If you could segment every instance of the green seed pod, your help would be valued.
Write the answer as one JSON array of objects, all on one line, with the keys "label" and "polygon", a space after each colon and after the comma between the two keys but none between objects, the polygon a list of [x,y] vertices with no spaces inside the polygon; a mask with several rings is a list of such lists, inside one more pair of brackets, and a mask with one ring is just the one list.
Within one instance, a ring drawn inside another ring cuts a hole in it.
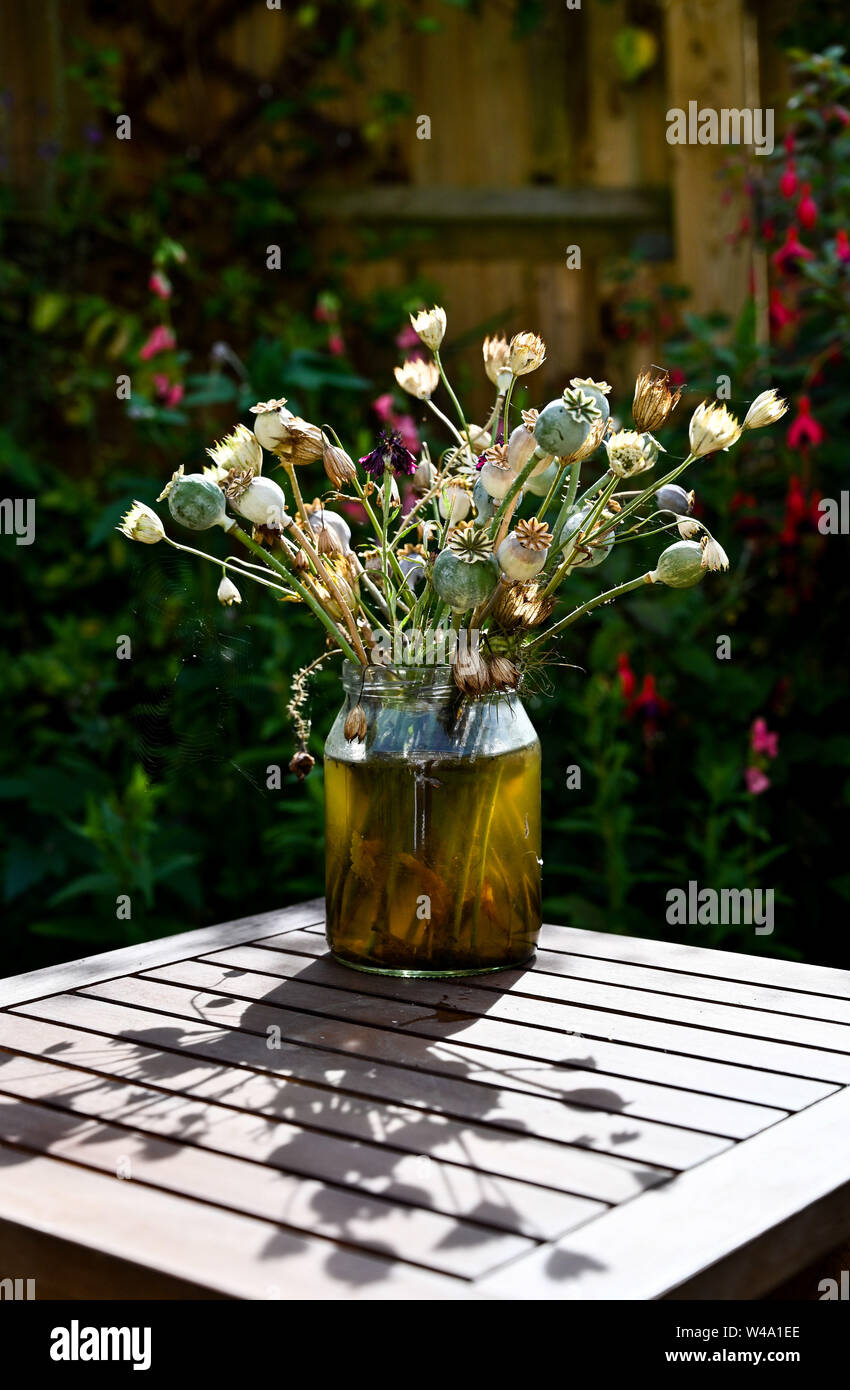
[{"label": "green seed pod", "polygon": [[471,564],[465,562],[445,548],[436,558],[433,573],[433,586],[439,598],[455,611],[463,612],[478,605],[488,597],[499,578],[499,568],[494,556]]},{"label": "green seed pod", "polygon": [[[614,543],[614,532],[609,532],[597,544],[590,544],[592,534],[586,535],[573,552],[571,563],[573,567],[593,568],[602,563],[609,555]],[[566,551],[576,531],[582,530],[595,509],[595,502],[574,510],[568,517],[561,534],[562,554]],[[600,529],[612,519],[613,514],[604,508],[597,522],[596,530]]]},{"label": "green seed pod", "polygon": [[202,474],[177,475],[169,486],[167,497],[169,509],[174,519],[187,529],[199,531],[208,529],[215,525],[221,525],[227,530],[232,523],[226,516],[224,495],[217,483]]},{"label": "green seed pod", "polygon": [[702,564],[703,553],[700,545],[696,541],[682,540],[671,545],[661,553],[656,569],[652,573],[651,578],[653,582],[659,582],[674,588],[689,588],[697,584],[702,578],[705,571]]},{"label": "green seed pod", "polygon": [[536,496],[545,497],[548,493],[558,474],[560,465],[554,460],[542,473],[531,475],[526,482],[526,486],[529,492]]},{"label": "green seed pod", "polygon": [[495,512],[495,503],[480,478],[475,481],[472,496],[476,521],[480,524],[486,524],[493,516]]},{"label": "green seed pod", "polygon": [[576,416],[568,407],[562,397],[546,405],[539,415],[535,424],[534,435],[540,447],[548,453],[565,458],[577,452],[589,433],[590,421],[580,416]]}]

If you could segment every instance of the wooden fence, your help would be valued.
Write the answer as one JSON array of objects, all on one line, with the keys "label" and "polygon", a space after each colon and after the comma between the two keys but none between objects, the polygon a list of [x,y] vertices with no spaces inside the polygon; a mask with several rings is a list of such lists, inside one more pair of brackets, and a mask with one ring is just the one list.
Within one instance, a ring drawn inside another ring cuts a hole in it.
[{"label": "wooden fence", "polygon": [[[764,269],[747,238],[736,235],[742,208],[722,197],[719,176],[731,152],[727,147],[667,144],[667,111],[694,102],[715,108],[781,107],[785,72],[772,36],[790,0],[581,0],[580,6],[544,0],[542,21],[522,40],[514,36],[510,0],[483,0],[477,15],[436,0],[421,7],[441,21],[435,33],[391,23],[358,52],[359,73],[307,71],[299,63],[299,7],[284,0],[279,11],[257,0],[161,0],[123,8],[85,0],[44,0],[44,4],[4,7],[0,27],[5,84],[17,93],[10,152],[13,175],[33,193],[39,173],[33,153],[46,117],[73,128],[73,100],[63,73],[78,36],[111,43],[122,53],[122,103],[133,122],[132,156],[114,160],[115,184],[143,199],[152,174],[169,154],[184,154],[221,177],[234,169],[270,173],[288,193],[289,168],[272,148],[266,104],[331,79],[340,89],[316,108],[316,141],[321,150],[305,198],[316,219],[315,256],[320,263],[344,245],[362,249],[364,229],[409,231],[391,257],[362,257],[350,270],[361,288],[398,284],[420,271],[441,283],[454,334],[476,333],[484,322],[540,331],[565,369],[626,374],[634,365],[632,348],[619,347],[613,368],[605,264],[642,247],[673,278],[691,286],[694,308],[738,310],[754,292],[762,331],[765,319]],[[372,94],[387,84],[410,94],[410,108],[389,130],[371,128]],[[641,75],[629,79],[622,60],[623,32],[637,28],[652,60]],[[567,268],[568,248],[578,246],[582,268]],[[652,343],[641,343],[639,357],[651,355]]]}]

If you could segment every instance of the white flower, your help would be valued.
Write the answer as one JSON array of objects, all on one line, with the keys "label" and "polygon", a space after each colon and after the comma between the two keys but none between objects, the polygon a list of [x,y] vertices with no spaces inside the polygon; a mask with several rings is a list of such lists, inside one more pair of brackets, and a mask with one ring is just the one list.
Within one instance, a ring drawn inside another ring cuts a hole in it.
[{"label": "white flower", "polygon": [[693,539],[699,534],[702,529],[701,524],[691,517],[680,517],[677,521],[677,528],[681,537],[686,540]]},{"label": "white flower", "polygon": [[514,377],[527,374],[539,368],[545,360],[546,352],[546,346],[540,336],[530,332],[521,332],[512,338],[509,345],[509,366]]},{"label": "white flower", "polygon": [[702,557],[701,562],[702,568],[710,572],[715,571],[726,571],[729,567],[729,559],[725,551],[714,538],[707,534],[701,538]]},{"label": "white flower", "polygon": [[132,506],[126,513],[117,529],[130,539],[146,544],[154,544],[165,538],[166,533],[159,516],[148,506],[138,501],[134,501]]},{"label": "white flower", "polygon": [[410,314],[410,322],[422,342],[433,351],[437,351],[442,343],[446,329],[446,312],[441,306],[435,306],[429,310],[420,310],[416,316]]},{"label": "white flower", "polygon": [[440,381],[439,371],[435,363],[421,359],[411,359],[405,361],[403,365],[394,369],[395,379],[403,390],[420,400],[429,400]]},{"label": "white flower", "polygon": [[221,580],[217,592],[217,597],[220,603],[225,606],[231,606],[234,604],[241,604],[242,600],[239,591],[229,578],[225,575]]},{"label": "white flower", "polygon": [[643,435],[631,430],[621,430],[606,438],[605,446],[608,456],[609,467],[612,473],[621,478],[628,477],[653,467],[652,448],[648,448]]},{"label": "white flower", "polygon": [[482,346],[482,351],[486,375],[493,385],[495,385],[501,390],[502,386],[499,380],[500,375],[507,370],[510,378],[509,359],[509,345],[504,336],[487,336]]},{"label": "white flower", "polygon": [[744,429],[760,428],[777,422],[788,410],[788,403],[780,397],[775,389],[771,388],[761,393],[754,399],[749,408],[743,424]]},{"label": "white flower", "polygon": [[213,476],[215,481],[219,481],[233,469],[243,470],[249,469],[256,475],[260,473],[263,459],[262,448],[254,434],[240,422],[232,433],[206,451],[213,462],[214,467],[206,470],[208,476]]},{"label": "white flower", "polygon": [[728,449],[740,438],[742,428],[737,419],[729,411],[725,404],[703,402],[696,408],[690,422],[689,431],[690,451],[695,459],[716,451]]}]

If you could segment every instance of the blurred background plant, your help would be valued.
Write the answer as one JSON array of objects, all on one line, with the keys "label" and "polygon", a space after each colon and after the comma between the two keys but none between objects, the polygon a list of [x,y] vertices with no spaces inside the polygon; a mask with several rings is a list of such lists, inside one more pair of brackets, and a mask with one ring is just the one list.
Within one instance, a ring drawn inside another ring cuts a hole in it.
[{"label": "blurred background plant", "polygon": [[[434,438],[392,383],[391,365],[405,355],[407,310],[443,298],[438,249],[404,260],[421,235],[415,224],[357,228],[357,256],[373,267],[401,256],[404,275],[351,274],[354,253],[342,237],[330,256],[316,257],[308,191],[341,160],[393,185],[393,129],[416,113],[406,90],[366,84],[358,125],[333,124],[334,79],[353,81],[387,7],[361,2],[301,7],[298,83],[260,95],[257,117],[282,176],[168,152],[140,192],[112,181],[116,120],[128,102],[122,48],[79,38],[65,67],[80,113],[79,135],[62,146],[46,132],[38,153],[40,177],[25,195],[11,177],[0,200],[0,319],[6,387],[0,446],[5,495],[36,498],[36,544],[0,535],[3,737],[0,813],[2,828],[3,970],[10,972],[295,901],[321,892],[322,771],[299,786],[286,770],[293,742],[285,714],[289,675],[316,653],[314,627],[299,610],[253,599],[232,610],[215,603],[216,571],[124,544],[112,529],[133,497],[151,502],[179,463],[192,468],[254,401],[285,395],[294,411],[318,422],[331,419],[352,455],[367,451],[381,420],[393,416],[411,434]],[[841,16],[824,9],[821,54],[793,54],[793,90],[773,157],[743,171],[730,160],[721,197],[762,253],[763,276],[739,320],[692,309],[689,290],[643,252],[605,260],[608,370],[549,351],[555,372],[608,375],[621,394],[635,356],[672,365],[694,401],[730,377],[733,409],[771,383],[791,399],[787,434],[750,435],[734,454],[693,467],[686,479],[733,559],[733,571],[679,598],[635,597],[591,620],[548,672],[552,690],[529,701],[545,747],[546,915],[600,930],[669,936],[664,897],[670,886],[775,886],[779,902],[775,936],[755,938],[751,927],[687,928],[694,942],[846,963],[842,926],[850,884],[838,855],[850,797],[850,736],[845,732],[847,541],[817,532],[819,497],[840,497],[844,475],[850,215],[850,77],[841,50],[827,47]],[[660,61],[651,20],[616,28],[615,79],[637,90]],[[314,682],[312,747],[317,754],[340,695],[333,669]],[[404,7],[404,24],[436,40],[449,3]],[[541,8],[521,0],[506,9],[517,48],[532,41]],[[270,277],[257,243],[280,247],[281,273]],[[468,342],[502,326],[484,305]],[[7,135],[17,118],[11,83],[0,106]],[[770,309],[770,339],[756,332],[759,295]],[[625,576],[617,547],[605,568],[612,584]],[[269,766],[281,767],[282,789],[270,787]]]}]

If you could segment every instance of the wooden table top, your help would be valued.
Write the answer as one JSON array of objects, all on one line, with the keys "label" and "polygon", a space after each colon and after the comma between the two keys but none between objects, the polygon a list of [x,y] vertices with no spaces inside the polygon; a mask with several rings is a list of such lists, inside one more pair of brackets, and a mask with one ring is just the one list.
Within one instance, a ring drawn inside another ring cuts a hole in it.
[{"label": "wooden table top", "polygon": [[758,1297],[837,1244],[850,1229],[850,972],[546,925],[533,967],[453,982],[400,980],[352,973],[326,955],[321,901],[0,981],[0,1273],[36,1277],[36,1297],[212,1297],[327,1299],[621,1299]]}]

